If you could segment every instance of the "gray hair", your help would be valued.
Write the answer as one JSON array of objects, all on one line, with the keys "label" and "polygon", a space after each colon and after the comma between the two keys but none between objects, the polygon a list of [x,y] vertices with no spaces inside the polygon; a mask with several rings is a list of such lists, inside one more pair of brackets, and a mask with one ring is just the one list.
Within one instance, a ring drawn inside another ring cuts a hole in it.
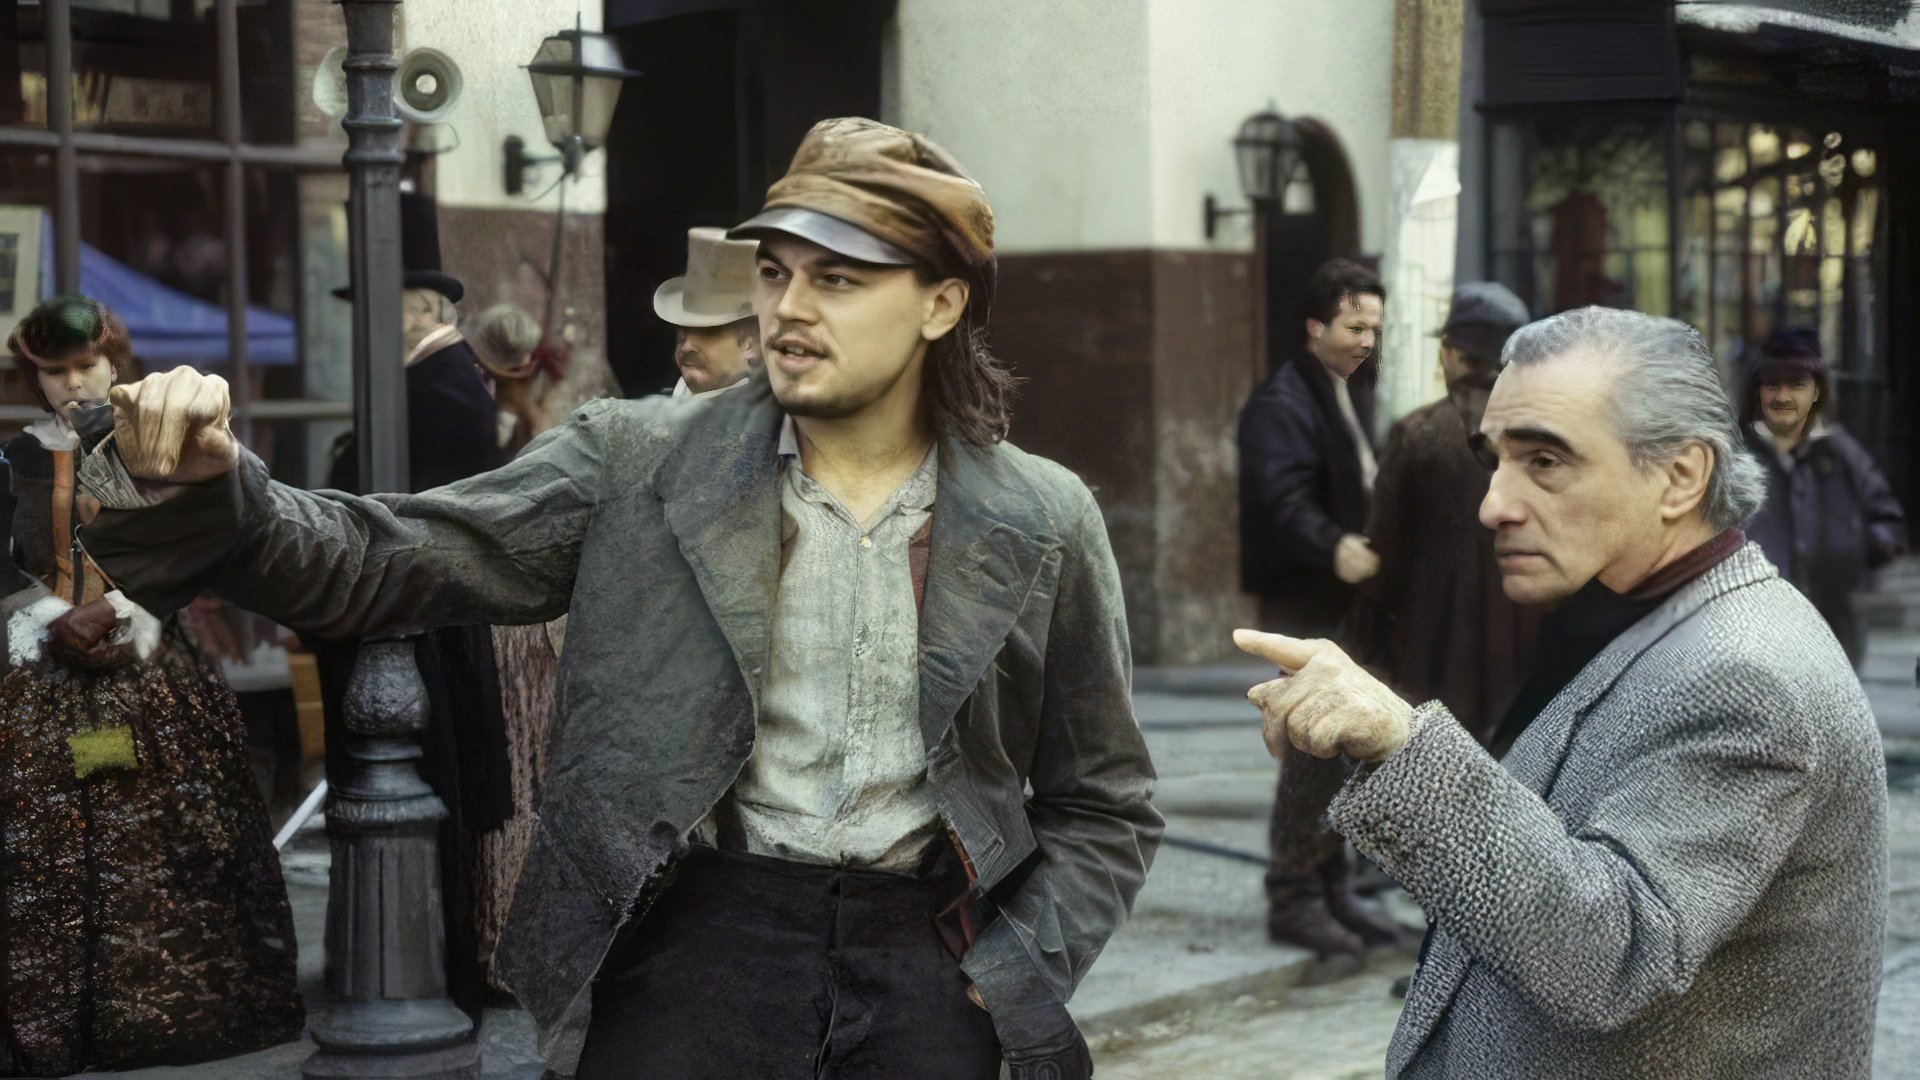
[{"label": "gray hair", "polygon": [[1767,494],[1763,468],[1745,448],[1734,410],[1706,344],[1696,331],[1682,322],[1632,311],[1591,306],[1561,313],[1520,328],[1507,342],[1502,357],[1504,367],[1522,367],[1578,351],[1586,351],[1618,373],[1606,407],[1635,467],[1646,470],[1669,463],[1688,444],[1697,441],[1712,449],[1713,464],[1699,511],[1717,530],[1742,525],[1757,511]]},{"label": "gray hair", "polygon": [[540,344],[542,328],[536,319],[517,305],[510,303],[498,303],[482,311],[475,320],[470,345],[501,366],[510,367],[517,365]]},{"label": "gray hair", "polygon": [[421,312],[431,315],[437,323],[444,325],[454,325],[458,316],[457,307],[453,301],[436,290],[424,288],[409,288],[403,290],[403,299],[419,302]]}]

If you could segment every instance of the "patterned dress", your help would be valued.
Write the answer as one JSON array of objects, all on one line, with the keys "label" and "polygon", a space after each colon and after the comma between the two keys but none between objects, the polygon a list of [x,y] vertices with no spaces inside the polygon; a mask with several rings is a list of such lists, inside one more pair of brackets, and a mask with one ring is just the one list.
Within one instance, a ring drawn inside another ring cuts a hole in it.
[{"label": "patterned dress", "polygon": [[[192,1063],[248,1052],[300,1037],[304,1015],[295,984],[295,943],[291,915],[264,807],[248,765],[243,722],[225,680],[172,625],[149,620],[146,647],[126,646],[126,661],[105,671],[70,666],[44,648],[44,620],[63,603],[45,598],[9,618],[9,665],[0,677],[0,1076],[58,1076],[89,1070]],[[12,530],[24,575],[0,563],[8,593],[35,580],[70,601],[74,575],[60,531],[76,514],[70,468],[75,451],[53,449],[30,434],[7,445],[17,497]],[[91,598],[111,585],[81,556],[82,597]]]}]

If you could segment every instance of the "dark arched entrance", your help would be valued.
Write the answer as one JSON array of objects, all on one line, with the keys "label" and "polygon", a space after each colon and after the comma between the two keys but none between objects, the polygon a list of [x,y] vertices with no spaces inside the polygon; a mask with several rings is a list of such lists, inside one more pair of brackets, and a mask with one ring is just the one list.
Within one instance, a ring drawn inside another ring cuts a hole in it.
[{"label": "dark arched entrance", "polygon": [[769,182],[781,175],[805,131],[820,119],[844,115],[879,115],[881,37],[895,0],[837,0],[832,4],[791,5],[761,0],[607,0],[605,22],[628,64],[642,72],[616,112],[607,143],[607,208],[604,222],[607,350],[610,364],[627,396],[663,391],[674,383],[673,330],[654,317],[650,299],[659,282],[684,271],[687,229],[696,225],[732,225],[757,210]]},{"label": "dark arched entrance", "polygon": [[1294,121],[1300,140],[1301,159],[1311,196],[1311,208],[1287,214],[1281,206],[1260,215],[1268,372],[1275,369],[1299,351],[1306,314],[1301,305],[1301,294],[1314,269],[1335,256],[1360,258],[1359,205],[1353,171],[1341,142],[1330,126],[1310,116]]}]

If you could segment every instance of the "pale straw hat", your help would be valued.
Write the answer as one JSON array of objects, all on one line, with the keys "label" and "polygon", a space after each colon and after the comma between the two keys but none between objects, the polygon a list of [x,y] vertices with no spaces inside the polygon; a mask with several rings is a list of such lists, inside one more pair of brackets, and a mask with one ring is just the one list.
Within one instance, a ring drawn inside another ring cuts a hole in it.
[{"label": "pale straw hat", "polygon": [[717,327],[751,317],[757,241],[727,239],[723,228],[696,227],[689,230],[688,273],[666,280],[656,291],[653,302],[655,313],[668,324],[689,328]]}]

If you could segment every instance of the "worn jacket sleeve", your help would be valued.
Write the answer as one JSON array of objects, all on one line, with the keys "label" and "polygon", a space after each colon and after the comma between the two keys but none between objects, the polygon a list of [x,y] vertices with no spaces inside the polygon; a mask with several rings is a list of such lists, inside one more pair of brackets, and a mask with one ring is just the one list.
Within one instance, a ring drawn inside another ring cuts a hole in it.
[{"label": "worn jacket sleeve", "polygon": [[[1815,749],[1809,721],[1729,707],[1707,707],[1640,726],[1637,751],[1582,826],[1572,830],[1538,794],[1512,777],[1436,701],[1418,709],[1410,743],[1380,765],[1358,771],[1330,809],[1331,824],[1406,886],[1441,930],[1556,1020],[1578,1031],[1614,1031],[1631,1023],[1650,1006],[1686,991],[1704,959],[1732,935],[1773,879],[1810,810]],[[1792,695],[1783,691],[1775,705],[1786,709]]]},{"label": "worn jacket sleeve", "polygon": [[1064,1004],[1128,911],[1145,878],[1164,827],[1151,802],[1155,774],[1130,701],[1131,660],[1119,579],[1102,518],[1090,495],[1082,490],[1083,510],[1067,536],[1045,655],[1044,698],[1029,778],[1028,816],[1037,842],[1037,865],[1018,890],[1001,902],[1001,913],[965,956],[963,966],[982,994],[1005,1047],[1029,1047],[1058,1034]]},{"label": "worn jacket sleeve", "polygon": [[601,489],[615,402],[595,402],[534,442],[509,466],[417,495],[348,496],[338,492],[312,493],[270,481],[262,463],[248,452],[228,476],[178,489],[171,498],[141,510],[106,510],[81,532],[88,551],[136,602],[152,611],[174,611],[203,590],[321,639],[399,636],[442,625],[532,623],[556,617],[567,608],[581,543]]},{"label": "worn jacket sleeve", "polygon": [[1334,568],[1334,552],[1343,531],[1316,501],[1317,482],[1324,465],[1311,434],[1318,421],[1308,410],[1285,396],[1265,390],[1248,403],[1240,431],[1242,468],[1247,470],[1249,504],[1242,512],[1263,514],[1285,551],[1274,553],[1306,566],[1329,572]]}]

